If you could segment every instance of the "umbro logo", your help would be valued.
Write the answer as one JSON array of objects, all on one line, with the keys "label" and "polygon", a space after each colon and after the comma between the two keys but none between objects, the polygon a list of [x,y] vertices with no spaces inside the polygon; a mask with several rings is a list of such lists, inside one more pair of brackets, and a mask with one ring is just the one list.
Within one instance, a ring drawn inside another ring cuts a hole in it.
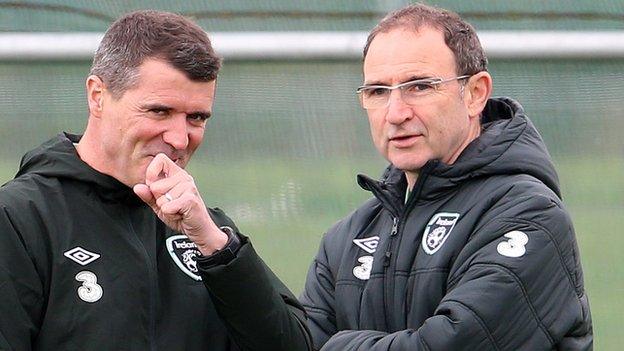
[{"label": "umbro logo", "polygon": [[78,246],[65,252],[64,251],[64,256],[77,263],[84,266],[100,258],[99,254],[89,251],[79,246]]},{"label": "umbro logo", "polygon": [[[355,277],[361,280],[368,280],[371,274],[374,257],[369,255],[358,257],[358,262],[359,264],[354,267],[352,271]],[[366,238],[358,239],[354,239],[353,243],[366,252],[370,254],[375,253],[377,248],[379,244],[379,236],[374,236]]]},{"label": "umbro logo", "polygon": [[355,244],[366,252],[371,254],[375,252],[379,243],[379,236],[374,236],[372,237],[360,239],[354,239],[353,242]]}]

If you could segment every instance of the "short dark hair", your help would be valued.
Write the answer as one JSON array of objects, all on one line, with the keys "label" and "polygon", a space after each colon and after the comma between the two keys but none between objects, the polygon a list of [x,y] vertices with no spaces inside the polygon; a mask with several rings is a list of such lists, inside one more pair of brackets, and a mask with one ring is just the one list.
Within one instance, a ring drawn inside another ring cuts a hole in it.
[{"label": "short dark hair", "polygon": [[430,26],[443,32],[446,44],[451,50],[455,56],[457,75],[470,75],[487,70],[488,61],[474,28],[457,14],[447,10],[421,4],[413,4],[390,13],[386,16],[373,28],[368,37],[363,52],[363,59],[365,59],[371,43],[377,34],[389,32],[394,29],[402,27],[416,31],[425,26]]},{"label": "short dark hair", "polygon": [[172,13],[150,10],[143,10],[126,14],[114,22],[106,32],[95,54],[91,68],[90,74],[100,77],[115,98],[121,97],[126,90],[138,82],[138,67],[147,59],[160,59],[186,74],[190,80],[207,82],[215,79],[221,66],[221,59],[214,51],[207,35],[199,26],[183,16]]}]

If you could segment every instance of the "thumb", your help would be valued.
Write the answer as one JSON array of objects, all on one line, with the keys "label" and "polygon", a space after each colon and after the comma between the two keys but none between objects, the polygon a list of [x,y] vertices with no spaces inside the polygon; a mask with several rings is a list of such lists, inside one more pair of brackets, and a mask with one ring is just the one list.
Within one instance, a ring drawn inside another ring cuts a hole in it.
[{"label": "thumb", "polygon": [[156,204],[156,200],[151,191],[149,187],[145,184],[138,183],[140,184],[136,184],[133,188],[134,193],[143,201],[151,207],[154,207]]}]

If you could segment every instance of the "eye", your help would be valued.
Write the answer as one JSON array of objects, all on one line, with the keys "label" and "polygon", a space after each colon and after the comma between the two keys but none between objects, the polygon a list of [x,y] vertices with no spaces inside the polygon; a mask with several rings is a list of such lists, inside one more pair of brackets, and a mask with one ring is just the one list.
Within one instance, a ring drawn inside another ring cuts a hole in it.
[{"label": "eye", "polygon": [[403,90],[409,93],[420,93],[429,91],[434,89],[435,87],[431,82],[421,81],[419,82],[415,82],[411,84],[405,85],[403,88]]},{"label": "eye", "polygon": [[382,97],[388,94],[389,90],[390,89],[379,87],[373,87],[366,89],[362,92],[368,97],[372,97],[370,98],[378,97]]},{"label": "eye", "polygon": [[208,114],[200,113],[193,113],[187,115],[187,119],[193,122],[201,123],[205,121],[210,117]]},{"label": "eye", "polygon": [[167,116],[169,112],[169,109],[165,108],[155,107],[157,108],[152,108],[148,109],[148,112],[151,114],[159,116]]}]

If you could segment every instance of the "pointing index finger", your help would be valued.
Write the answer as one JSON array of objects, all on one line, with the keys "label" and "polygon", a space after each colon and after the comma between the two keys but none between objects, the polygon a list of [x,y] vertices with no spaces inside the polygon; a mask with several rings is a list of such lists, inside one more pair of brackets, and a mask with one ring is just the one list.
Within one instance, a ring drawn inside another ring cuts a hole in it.
[{"label": "pointing index finger", "polygon": [[154,158],[147,167],[145,180],[147,185],[159,180],[170,176],[179,172],[182,169],[172,161],[168,156],[163,153],[158,153]]}]

